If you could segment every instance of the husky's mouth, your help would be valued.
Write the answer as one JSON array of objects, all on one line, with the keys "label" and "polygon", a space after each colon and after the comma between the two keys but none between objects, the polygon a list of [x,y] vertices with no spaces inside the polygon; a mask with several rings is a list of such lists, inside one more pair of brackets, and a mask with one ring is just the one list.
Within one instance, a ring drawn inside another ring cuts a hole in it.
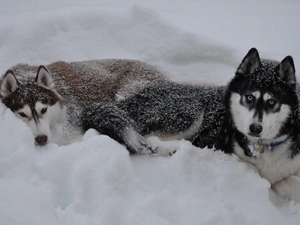
[{"label": "husky's mouth", "polygon": [[260,134],[254,134],[250,132],[249,131],[248,135],[255,138],[260,139],[261,139],[261,138]]}]

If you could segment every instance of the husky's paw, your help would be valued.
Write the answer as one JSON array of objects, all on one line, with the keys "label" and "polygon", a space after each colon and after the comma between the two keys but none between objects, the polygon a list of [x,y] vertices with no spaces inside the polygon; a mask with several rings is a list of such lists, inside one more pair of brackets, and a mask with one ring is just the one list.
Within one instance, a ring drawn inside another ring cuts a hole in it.
[{"label": "husky's paw", "polygon": [[155,148],[152,147],[147,145],[148,144],[142,144],[140,148],[139,148],[137,153],[143,155],[156,155],[158,153],[158,149],[157,147]]}]

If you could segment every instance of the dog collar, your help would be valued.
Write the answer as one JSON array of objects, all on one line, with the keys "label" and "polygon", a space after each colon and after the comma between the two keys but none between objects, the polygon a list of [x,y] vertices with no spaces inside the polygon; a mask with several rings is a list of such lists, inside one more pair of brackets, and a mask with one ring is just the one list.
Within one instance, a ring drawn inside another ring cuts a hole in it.
[{"label": "dog collar", "polygon": [[257,153],[253,155],[257,157],[257,156],[260,156],[258,155],[263,154],[266,148],[270,150],[274,147],[278,146],[287,141],[290,137],[291,136],[287,136],[286,138],[280,141],[269,143],[271,144],[264,144],[262,143],[262,139],[258,140],[259,141],[252,146],[252,150],[254,150],[253,153],[255,152]]},{"label": "dog collar", "polygon": [[286,138],[280,141],[270,143],[269,147],[270,146],[271,147],[275,147],[287,141],[290,137],[291,136],[287,136]]}]

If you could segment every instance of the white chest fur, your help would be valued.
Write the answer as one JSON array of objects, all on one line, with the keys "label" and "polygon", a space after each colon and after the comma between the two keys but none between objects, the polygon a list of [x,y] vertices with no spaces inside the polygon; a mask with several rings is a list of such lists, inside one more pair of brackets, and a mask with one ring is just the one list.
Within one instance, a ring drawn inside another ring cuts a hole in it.
[{"label": "white chest fur", "polygon": [[234,150],[236,155],[241,159],[249,163],[256,168],[258,172],[262,177],[266,179],[272,184],[283,179],[296,174],[300,167],[300,155],[296,155],[296,156],[292,158],[289,148],[291,144],[290,140],[287,140],[286,142],[275,147],[274,146],[272,150],[268,149],[263,152],[258,158],[253,157],[249,157],[244,154],[244,150],[236,143],[234,143]]}]

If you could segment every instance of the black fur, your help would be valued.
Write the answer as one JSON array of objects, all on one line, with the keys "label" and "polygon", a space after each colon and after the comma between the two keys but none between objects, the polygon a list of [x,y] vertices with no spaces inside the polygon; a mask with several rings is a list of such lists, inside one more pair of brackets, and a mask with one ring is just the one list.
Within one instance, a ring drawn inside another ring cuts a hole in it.
[{"label": "black fur", "polygon": [[197,146],[203,147],[208,146],[212,147],[217,140],[224,115],[224,110],[222,100],[225,91],[225,87],[204,87],[178,84],[170,82],[166,82],[147,87],[127,99],[114,103],[101,103],[91,105],[85,109],[82,116],[84,131],[90,128],[93,128],[125,145],[131,152],[138,152],[138,149],[133,149],[126,139],[124,130],[129,127],[134,129],[137,134],[144,136],[153,132],[168,136],[172,135],[176,135],[189,129],[201,116],[204,113],[203,121],[200,130],[196,131],[189,139]]}]

